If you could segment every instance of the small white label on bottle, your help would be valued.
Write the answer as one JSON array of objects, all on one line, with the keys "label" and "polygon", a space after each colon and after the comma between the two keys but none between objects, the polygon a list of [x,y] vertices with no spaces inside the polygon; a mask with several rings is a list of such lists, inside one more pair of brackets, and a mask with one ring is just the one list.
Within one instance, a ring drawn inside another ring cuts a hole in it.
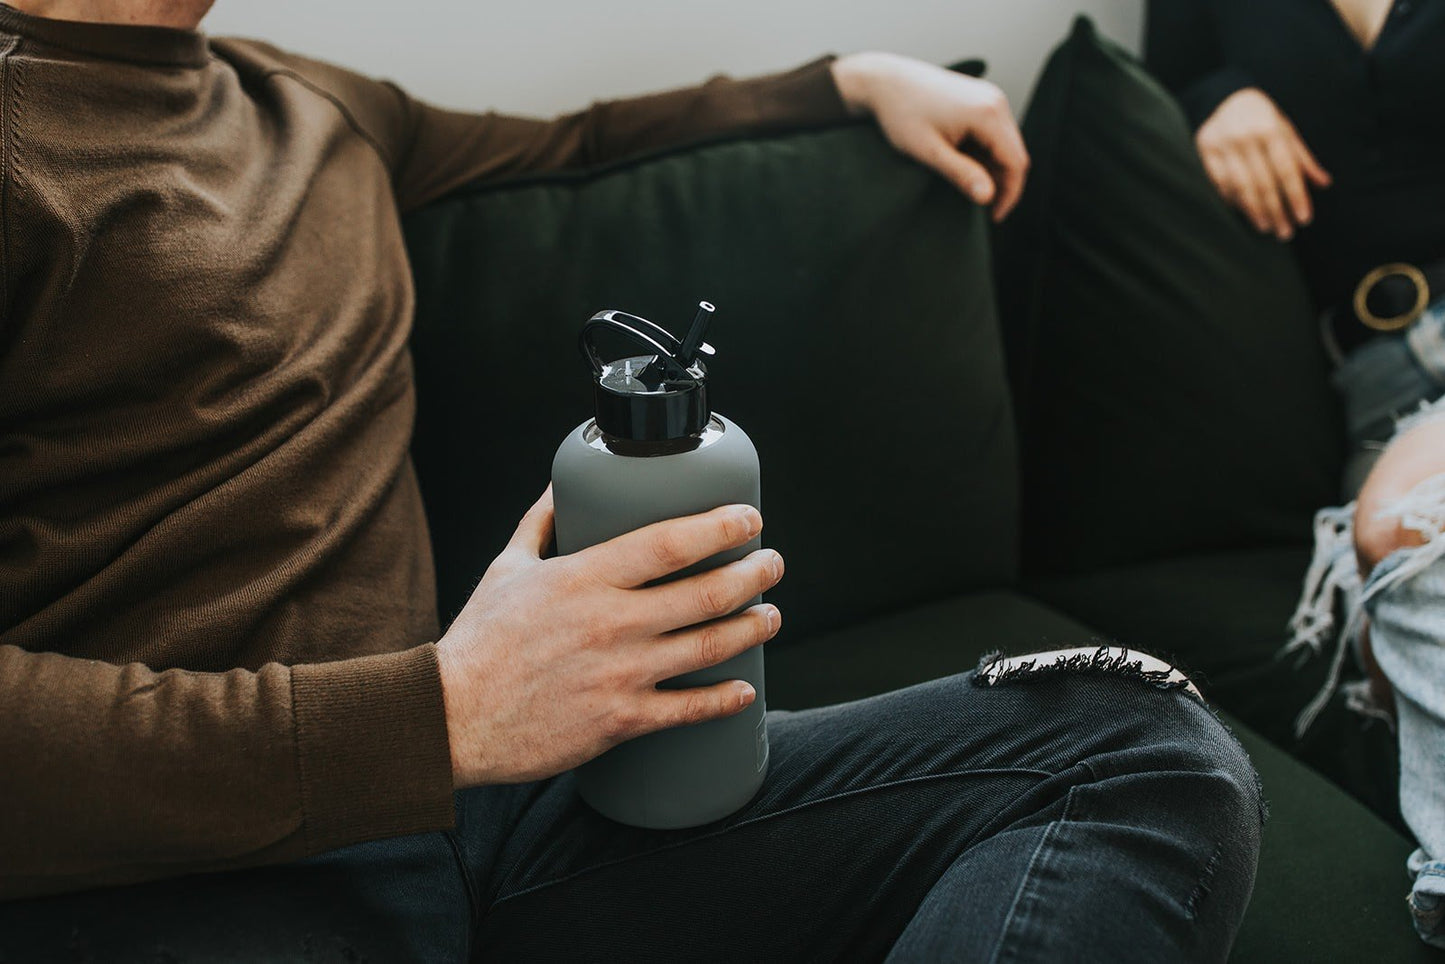
[{"label": "small white label on bottle", "polygon": [[755,731],[756,763],[756,771],[762,771],[768,762],[769,752],[769,747],[766,724],[766,716],[760,719]]}]

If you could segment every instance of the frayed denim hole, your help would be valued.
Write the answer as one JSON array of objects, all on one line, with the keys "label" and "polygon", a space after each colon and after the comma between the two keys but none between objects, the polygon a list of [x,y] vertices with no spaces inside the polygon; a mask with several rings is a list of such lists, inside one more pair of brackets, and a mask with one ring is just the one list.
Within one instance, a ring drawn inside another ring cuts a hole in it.
[{"label": "frayed denim hole", "polygon": [[[1163,691],[1184,690],[1191,678],[1174,660],[1167,660],[1172,669],[1183,673],[1184,679],[1168,680],[1169,671],[1143,671],[1141,662],[1128,663],[1129,650],[1125,647],[1101,645],[1092,654],[1080,653],[1069,657],[1057,656],[1051,664],[1039,665],[1037,660],[1025,659],[999,673],[993,672],[998,663],[1009,658],[1001,651],[993,651],[983,656],[971,682],[975,687],[986,688],[1012,683],[1029,682],[1046,676],[1098,674],[1134,678]],[[1257,817],[1261,828],[1268,822],[1270,811],[1261,776],[1248,752],[1228,724],[1221,718],[1217,709],[1205,701],[1194,700],[1208,710],[1247,763],[1257,802]]]},{"label": "frayed denim hole", "polygon": [[[1189,682],[1187,677],[1174,680],[1169,678],[1176,669],[1172,666],[1167,670],[1144,670],[1142,660],[1133,657],[1128,647],[1100,645],[1091,653],[1078,653],[1068,656],[1058,655],[1050,662],[1041,664],[1039,659],[1023,657],[1005,657],[1000,651],[983,656],[973,680],[975,686],[992,687],[1057,675],[1105,675],[1137,680],[1164,691],[1183,689]],[[1016,663],[999,670],[995,668],[1006,659],[1017,659]]]}]

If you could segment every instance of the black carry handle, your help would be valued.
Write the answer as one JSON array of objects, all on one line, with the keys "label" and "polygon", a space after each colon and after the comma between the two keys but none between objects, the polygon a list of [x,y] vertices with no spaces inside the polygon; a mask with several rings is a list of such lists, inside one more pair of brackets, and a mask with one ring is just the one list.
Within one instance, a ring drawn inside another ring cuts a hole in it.
[{"label": "black carry handle", "polygon": [[655,356],[656,360],[672,377],[691,380],[695,377],[688,370],[699,353],[714,355],[714,348],[701,340],[715,307],[706,301],[700,303],[698,312],[684,340],[680,341],[668,330],[643,318],[615,309],[601,311],[592,316],[583,326],[579,336],[579,346],[594,375],[600,377],[605,363],[598,352],[593,339],[599,330],[606,329],[622,335]]}]

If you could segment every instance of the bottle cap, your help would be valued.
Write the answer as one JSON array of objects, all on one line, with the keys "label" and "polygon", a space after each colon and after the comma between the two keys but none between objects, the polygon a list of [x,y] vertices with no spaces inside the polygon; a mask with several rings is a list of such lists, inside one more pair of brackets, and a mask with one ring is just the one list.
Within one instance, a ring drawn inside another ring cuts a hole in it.
[{"label": "bottle cap", "polygon": [[[704,300],[682,341],[665,329],[643,318],[613,309],[598,312],[583,325],[578,344],[592,371],[597,425],[604,434],[619,439],[648,442],[673,440],[701,434],[712,415],[707,393],[707,371],[698,354],[713,355],[715,350],[701,339],[716,308]],[[594,340],[604,330],[619,334],[646,352],[603,362]]]}]

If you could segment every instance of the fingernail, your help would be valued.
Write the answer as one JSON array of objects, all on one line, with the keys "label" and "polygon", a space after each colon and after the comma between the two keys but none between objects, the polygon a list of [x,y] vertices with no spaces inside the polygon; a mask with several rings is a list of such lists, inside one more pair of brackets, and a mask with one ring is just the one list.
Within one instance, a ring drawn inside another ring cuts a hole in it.
[{"label": "fingernail", "polygon": [[761,531],[763,523],[760,513],[757,509],[751,506],[742,506],[737,511],[737,515],[747,524],[749,537],[755,536]]},{"label": "fingernail", "polygon": [[770,606],[766,610],[765,615],[768,628],[770,633],[776,633],[779,627],[780,619],[780,613],[776,607]]},{"label": "fingernail", "polygon": [[986,181],[975,181],[970,184],[968,189],[971,197],[978,203],[982,204],[987,202],[991,194],[991,185]]},{"label": "fingernail", "polygon": [[739,709],[745,708],[752,703],[756,695],[756,692],[752,685],[744,681],[737,681],[735,688],[737,693]]},{"label": "fingernail", "polygon": [[769,561],[769,568],[775,581],[783,576],[783,561],[781,556],[774,550],[769,550],[770,554]]}]

